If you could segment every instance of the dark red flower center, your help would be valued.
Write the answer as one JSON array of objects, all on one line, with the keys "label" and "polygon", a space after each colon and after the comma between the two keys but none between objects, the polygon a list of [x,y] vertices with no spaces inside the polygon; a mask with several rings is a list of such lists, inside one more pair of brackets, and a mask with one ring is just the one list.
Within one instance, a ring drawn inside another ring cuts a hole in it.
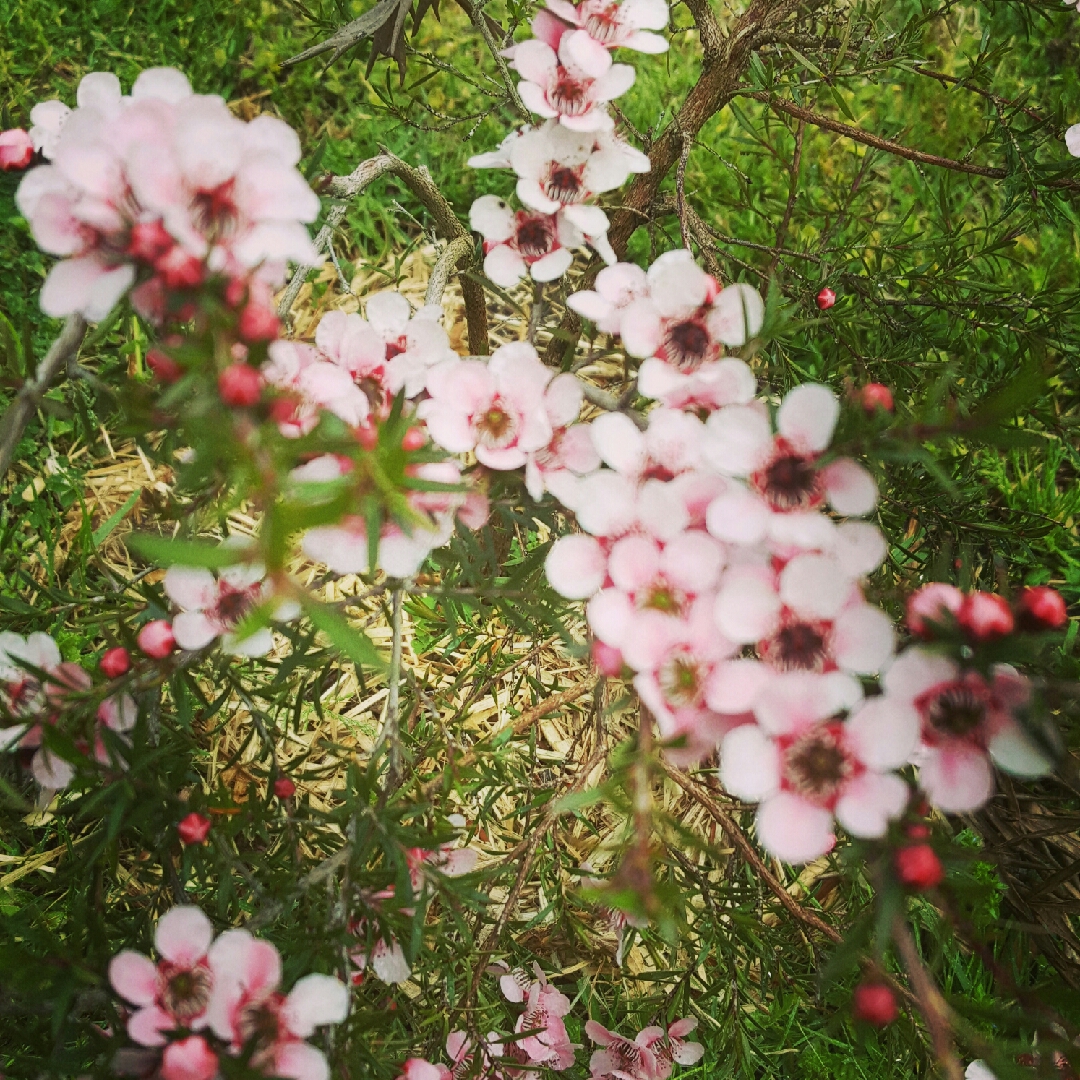
[{"label": "dark red flower center", "polygon": [[841,723],[829,723],[820,726],[801,736],[793,738],[789,737],[780,740],[782,759],[782,786],[818,804],[831,807],[839,797],[840,789],[861,770],[861,766],[848,752],[843,744]]},{"label": "dark red flower center", "polygon": [[803,511],[812,509],[821,503],[823,496],[823,486],[814,458],[797,453],[782,439],[778,439],[775,454],[767,464],[750,477],[751,486],[764,497],[773,509],[780,512]]},{"label": "dark red flower center", "polygon": [[665,359],[680,371],[693,371],[708,359],[713,344],[709,332],[701,320],[696,317],[675,324],[668,329],[663,344],[662,349]]},{"label": "dark red flower center", "polygon": [[932,744],[948,740],[978,738],[980,729],[987,717],[990,700],[990,690],[977,675],[934,687],[917,698],[915,703],[924,721],[924,738]]},{"label": "dark red flower center", "polygon": [[213,982],[211,970],[204,962],[192,968],[180,968],[163,961],[158,967],[164,983],[161,995],[161,1007],[183,1025],[203,1012],[209,1000]]},{"label": "dark red flower center", "polygon": [[554,250],[556,239],[556,231],[553,220],[543,216],[529,216],[519,223],[516,235],[516,243],[519,253],[527,260],[538,260]]},{"label": "dark red flower center", "polygon": [[793,621],[781,626],[774,636],[759,644],[759,652],[763,659],[779,670],[787,671],[791,670],[821,672],[828,668],[828,637],[829,623],[808,620],[804,621]]},{"label": "dark red flower center", "polygon": [[545,195],[550,199],[564,204],[577,203],[585,194],[582,182],[581,170],[556,164],[552,165],[544,189]]},{"label": "dark red flower center", "polygon": [[549,95],[550,104],[561,114],[571,116],[584,114],[592,106],[585,84],[560,68],[556,83]]}]

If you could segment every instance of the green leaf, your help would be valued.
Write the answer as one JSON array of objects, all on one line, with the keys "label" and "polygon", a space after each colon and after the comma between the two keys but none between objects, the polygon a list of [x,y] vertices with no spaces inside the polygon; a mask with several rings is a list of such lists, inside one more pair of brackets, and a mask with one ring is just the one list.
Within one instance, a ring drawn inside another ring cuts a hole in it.
[{"label": "green leaf", "polygon": [[115,511],[93,532],[92,537],[95,549],[100,547],[111,534],[139,499],[143,489],[135,489],[121,507]]},{"label": "green leaf", "polygon": [[193,540],[177,540],[145,534],[134,534],[128,542],[136,552],[149,560],[167,565],[177,564],[215,569],[231,566],[243,561],[248,553],[244,548]]},{"label": "green leaf", "polygon": [[301,598],[302,606],[313,625],[327,635],[334,647],[356,664],[385,670],[386,664],[369,638],[364,634],[349,624],[348,620],[336,610],[316,600],[305,593]]}]

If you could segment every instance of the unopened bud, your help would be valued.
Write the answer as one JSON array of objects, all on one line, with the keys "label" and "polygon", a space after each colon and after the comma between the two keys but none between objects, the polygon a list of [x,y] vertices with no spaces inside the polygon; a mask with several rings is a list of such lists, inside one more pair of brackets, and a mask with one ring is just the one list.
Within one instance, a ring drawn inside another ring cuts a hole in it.
[{"label": "unopened bud", "polygon": [[220,397],[224,403],[233,407],[249,407],[259,403],[262,391],[262,378],[256,369],[246,364],[234,363],[219,374],[218,385]]},{"label": "unopened bud", "polygon": [[818,293],[816,299],[816,303],[819,309],[823,311],[828,309],[835,305],[837,297],[835,292],[830,287],[824,287]]},{"label": "unopened bud", "polygon": [[204,843],[212,826],[211,818],[196,812],[191,812],[180,821],[177,827],[180,840],[185,846],[189,846]]},{"label": "unopened bud", "polygon": [[898,877],[906,885],[915,890],[922,891],[932,888],[941,883],[945,875],[943,866],[937,854],[929,844],[922,843],[903,847],[896,852],[895,864]]},{"label": "unopened bud", "polygon": [[1016,625],[1011,608],[1004,598],[998,595],[980,591],[976,591],[965,596],[958,615],[958,622],[965,632],[977,641],[986,641],[1005,636],[1011,633]]},{"label": "unopened bud", "polygon": [[148,656],[155,659],[163,659],[173,652],[176,644],[174,635],[170,623],[165,620],[154,620],[146,624],[139,632],[137,640],[140,649]]},{"label": "unopened bud", "polygon": [[866,982],[856,987],[852,998],[853,1014],[856,1019],[877,1027],[883,1027],[893,1022],[898,1016],[898,1009],[895,996],[891,988],[882,983],[872,983]]},{"label": "unopened bud", "polygon": [[106,677],[112,679],[120,677],[130,669],[130,655],[124,647],[114,647],[104,653],[99,663],[99,668]]},{"label": "unopened bud", "polygon": [[1067,621],[1066,605],[1062,595],[1052,588],[1045,586],[1024,588],[1020,593],[1017,602],[1017,615],[1019,623],[1024,629],[1033,630],[1060,629]]}]

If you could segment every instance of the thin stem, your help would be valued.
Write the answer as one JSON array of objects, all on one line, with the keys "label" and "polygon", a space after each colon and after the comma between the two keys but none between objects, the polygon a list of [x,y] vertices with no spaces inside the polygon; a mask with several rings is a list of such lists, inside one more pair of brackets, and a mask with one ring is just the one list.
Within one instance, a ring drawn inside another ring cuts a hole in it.
[{"label": "thin stem", "polygon": [[12,462],[18,444],[26,427],[45,394],[71,360],[76,357],[87,330],[86,320],[79,314],[69,315],[63,328],[39,364],[34,376],[26,380],[0,419],[0,478],[6,473]]},{"label": "thin stem", "polygon": [[388,674],[388,692],[383,725],[373,755],[377,755],[382,748],[387,748],[389,765],[387,783],[387,788],[392,789],[397,783],[401,773],[400,718],[400,691],[402,648],[402,606],[403,586],[399,585],[391,593],[391,624],[392,634],[391,655]]}]

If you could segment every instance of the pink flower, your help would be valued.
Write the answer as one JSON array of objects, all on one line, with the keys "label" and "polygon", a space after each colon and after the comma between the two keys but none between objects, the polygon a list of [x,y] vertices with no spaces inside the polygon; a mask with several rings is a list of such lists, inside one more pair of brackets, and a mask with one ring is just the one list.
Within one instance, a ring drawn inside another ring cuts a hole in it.
[{"label": "pink flower", "polygon": [[717,632],[711,614],[711,598],[706,596],[697,600],[680,620],[673,620],[659,632],[654,626],[647,640],[633,644],[636,661],[650,661],[634,678],[634,686],[643,702],[656,719],[664,738],[688,736],[696,750],[707,744],[713,748],[732,726],[743,721],[735,710],[728,709],[722,714],[710,706],[710,685],[727,660],[735,654],[737,647]]},{"label": "pink flower", "polygon": [[305,1041],[320,1025],[342,1023],[348,1012],[348,989],[336,978],[315,973],[300,978],[288,995],[280,993],[281,959],[275,946],[255,938],[245,930],[230,930],[222,934],[212,946],[208,960],[216,978],[205,1015],[215,1035],[229,1044],[232,1053],[250,1052],[249,1065],[267,1074],[297,1080],[329,1080],[329,1070],[324,1054]]},{"label": "pink flower", "polygon": [[[359,985],[362,981],[366,970],[370,966],[377,978],[389,985],[398,985],[408,980],[411,975],[411,968],[398,941],[392,937],[388,940],[379,935],[371,947],[358,947],[350,950],[349,957],[359,970],[352,977],[354,984]],[[351,924],[350,929],[357,934],[365,933],[366,920],[360,919]],[[394,895],[391,890],[383,898]]]},{"label": "pink flower", "polygon": [[53,724],[65,696],[72,691],[85,691],[91,687],[91,678],[79,665],[62,661],[58,645],[49,635],[37,632],[26,637],[3,631],[0,635],[0,697],[6,713],[13,718],[27,721],[0,730],[0,749],[16,746],[35,750],[31,763],[31,771],[36,781],[45,789],[56,790],[66,787],[76,775],[73,766],[44,747],[43,724]]},{"label": "pink flower", "polygon": [[169,68],[143,71],[126,98],[115,75],[94,72],[81,81],[74,112],[55,101],[33,109],[31,138],[50,163],[28,172],[17,191],[17,203],[43,250],[67,258],[52,269],[41,294],[42,309],[51,315],[79,313],[100,320],[135,281],[136,265],[149,266],[154,275],[136,289],[132,300],[148,317],[159,318],[164,309],[163,290],[197,286],[207,271],[245,279],[254,269],[275,281],[283,275],[286,259],[310,260],[316,256],[303,223],[315,220],[320,203],[295,167],[300,151],[298,138],[283,122],[265,116],[246,124],[232,116],[221,98],[193,95],[185,77]]},{"label": "pink flower", "polygon": [[399,1080],[451,1080],[452,1073],[444,1064],[433,1064],[422,1058],[409,1058],[404,1064]]},{"label": "pink flower", "polygon": [[608,218],[598,207],[582,205],[561,209],[553,214],[525,211],[512,211],[507,203],[494,195],[485,195],[476,200],[470,208],[470,227],[484,237],[484,271],[495,284],[510,289],[528,272],[535,281],[544,282],[554,280],[566,273],[572,262],[571,249],[582,248],[588,241],[607,261],[614,262],[614,256],[606,237]]},{"label": "pink flower", "polygon": [[516,190],[519,198],[527,208],[546,214],[554,214],[565,208],[568,218],[585,233],[589,232],[592,219],[573,209],[598,194],[621,187],[631,173],[650,171],[649,158],[610,132],[575,132],[553,121],[549,121],[539,128],[525,131],[510,146],[509,164],[519,177]]},{"label": "pink flower", "polygon": [[530,110],[545,118],[557,118],[560,124],[577,131],[594,131],[611,128],[613,123],[604,106],[627,91],[634,82],[635,70],[628,65],[612,64],[610,53],[584,30],[572,30],[561,35],[556,49],[543,40],[530,39],[513,47],[512,65],[523,79],[518,88],[522,99]]},{"label": "pink flower", "polygon": [[876,504],[876,483],[865,469],[849,458],[839,458],[822,467],[816,462],[829,443],[839,415],[839,404],[834,394],[824,386],[808,383],[795,388],[785,396],[777,415],[775,436],[765,411],[756,404],[726,406],[709,417],[703,451],[710,464],[724,476],[746,478],[747,488],[734,486],[709,507],[708,526],[713,535],[735,543],[753,544],[790,526],[776,519],[791,515],[805,516],[826,501],[838,513],[855,517],[870,513]]},{"label": "pink flower", "polygon": [[267,360],[262,367],[263,378],[272,386],[296,395],[297,403],[292,414],[279,421],[279,429],[284,436],[294,438],[308,433],[317,425],[319,409],[326,409],[350,426],[357,426],[367,419],[370,411],[369,400],[351,372],[338,363],[320,358],[320,353],[309,345],[290,341],[275,341],[269,347]]},{"label": "pink flower", "polygon": [[178,905],[161,917],[156,928],[154,942],[160,959],[156,964],[143,954],[126,949],[114,956],[109,965],[109,980],[115,991],[138,1009],[127,1021],[127,1032],[134,1041],[146,1046],[163,1046],[166,1042],[166,1034],[177,1029],[200,1030],[208,1024],[207,1011],[215,981],[215,974],[207,958],[214,935],[210,922],[198,907]]},{"label": "pink flower", "polygon": [[[239,563],[222,569],[217,576],[207,569],[174,565],[167,570],[164,581],[165,592],[182,611],[173,618],[173,633],[181,648],[192,650],[202,649],[220,636],[224,651],[241,656],[263,656],[273,647],[273,631],[265,626],[240,640],[235,633],[236,627],[249,612],[272,598],[272,588],[265,578],[265,568],[256,563]],[[295,602],[278,602],[273,617],[287,620],[298,617],[299,610]]]},{"label": "pink flower", "polygon": [[668,4],[662,0],[624,0],[620,3],[612,0],[584,0],[575,6],[567,0],[547,0],[548,9],[567,23],[585,30],[594,40],[610,49],[621,47],[649,54],[657,54],[667,51],[668,43],[662,36],[648,31],[662,30],[667,24],[669,16]]},{"label": "pink flower", "polygon": [[651,537],[631,535],[614,542],[608,557],[607,570],[613,585],[596,594],[587,605],[589,626],[600,641],[620,650],[626,663],[638,671],[653,667],[673,636],[681,635],[684,621],[698,597],[713,591],[719,579],[725,556],[720,544],[703,532],[684,532],[662,545]]},{"label": "pink flower", "polygon": [[535,980],[520,968],[500,976],[500,987],[505,997],[512,1002],[525,1004],[525,1010],[519,1016],[515,1026],[515,1032],[536,1031],[511,1045],[520,1050],[524,1061],[561,1071],[573,1064],[575,1047],[569,1040],[562,1018],[570,1012],[570,1000],[550,984],[538,964],[534,964]]},{"label": "pink flower", "polygon": [[[645,359],[654,358],[682,374],[691,373],[721,357],[725,346],[739,347],[761,329],[764,308],[759,294],[746,284],[736,284],[722,290],[714,279],[698,267],[689,251],[680,249],[663,253],[647,271],[649,295],[636,300],[623,311],[620,327],[624,346],[630,355]],[[651,374],[656,365],[643,365],[642,370]]]},{"label": "pink flower", "polygon": [[25,169],[30,163],[34,153],[34,144],[26,131],[20,128],[0,131],[0,170],[9,171]]},{"label": "pink flower", "polygon": [[756,564],[736,564],[722,580],[714,609],[717,626],[728,639],[743,644],[755,643],[759,658],[776,671],[826,672],[839,670],[856,675],[877,674],[893,656],[895,637],[891,620],[880,610],[866,604],[846,565],[832,555],[809,553],[795,556],[777,574],[772,568]]},{"label": "pink flower", "polygon": [[546,446],[529,454],[526,464],[525,483],[530,495],[538,501],[546,490],[551,491],[562,504],[572,508],[577,479],[600,468],[600,458],[592,439],[589,425],[574,423],[578,418],[583,400],[582,386],[573,374],[565,373],[554,377],[544,391],[544,407],[553,435]]},{"label": "pink flower", "polygon": [[909,794],[907,784],[891,771],[905,764],[917,740],[918,722],[913,711],[885,698],[873,698],[857,709],[846,723],[831,718],[851,700],[843,700],[849,691],[829,676],[791,675],[766,687],[754,708],[759,724],[739,726],[725,737],[721,750],[721,783],[734,796],[758,803],[757,839],[773,856],[788,862],[806,862],[829,851],[834,843],[833,818],[852,834],[861,837],[880,837],[905,808]]},{"label": "pink flower", "polygon": [[213,1080],[218,1074],[219,1063],[216,1055],[201,1035],[191,1035],[184,1039],[174,1042],[167,1046],[162,1056],[161,1073],[162,1080]]},{"label": "pink flower", "polygon": [[696,1028],[698,1022],[693,1017],[674,1022],[666,1031],[661,1027],[648,1027],[639,1032],[634,1041],[610,1031],[595,1021],[588,1020],[585,1030],[589,1038],[603,1048],[592,1055],[590,1069],[593,1080],[610,1077],[620,1080],[665,1080],[672,1075],[674,1062],[685,1065],[697,1064],[705,1052],[700,1043],[686,1041],[684,1037]]},{"label": "pink flower", "polygon": [[420,404],[417,415],[425,421],[435,442],[450,453],[475,452],[478,460],[490,468],[503,470],[519,468],[525,464],[529,453],[545,447],[553,435],[544,396],[553,373],[541,363],[534,348],[526,342],[515,342],[499,347],[487,363],[474,360],[448,360],[431,370],[427,384],[430,398]]},{"label": "pink flower", "polygon": [[367,297],[367,321],[356,315],[333,310],[322,317],[316,332],[316,344],[325,355],[348,371],[368,397],[372,411],[385,416],[389,411],[392,397],[403,389],[407,397],[414,397],[423,392],[428,371],[442,361],[454,358],[447,335],[440,324],[442,309],[436,305],[424,306],[414,314],[406,298],[394,291],[383,291]]},{"label": "pink flower", "polygon": [[624,311],[636,301],[648,297],[648,281],[645,271],[634,264],[618,262],[601,270],[596,278],[593,290],[580,291],[570,295],[567,300],[568,307],[593,322],[601,332],[615,335],[619,334]]},{"label": "pink flower", "polygon": [[1016,716],[1027,704],[1031,694],[1029,681],[1007,665],[994,665],[989,680],[975,670],[965,670],[954,660],[921,647],[912,647],[903,652],[886,671],[883,682],[887,702],[913,711],[920,726],[920,744],[915,760],[919,767],[919,783],[933,805],[947,812],[968,812],[981,806],[993,793],[994,781],[990,760],[1009,773],[1023,777],[1038,777],[1051,771],[1053,764],[1045,751],[1027,735]]}]

